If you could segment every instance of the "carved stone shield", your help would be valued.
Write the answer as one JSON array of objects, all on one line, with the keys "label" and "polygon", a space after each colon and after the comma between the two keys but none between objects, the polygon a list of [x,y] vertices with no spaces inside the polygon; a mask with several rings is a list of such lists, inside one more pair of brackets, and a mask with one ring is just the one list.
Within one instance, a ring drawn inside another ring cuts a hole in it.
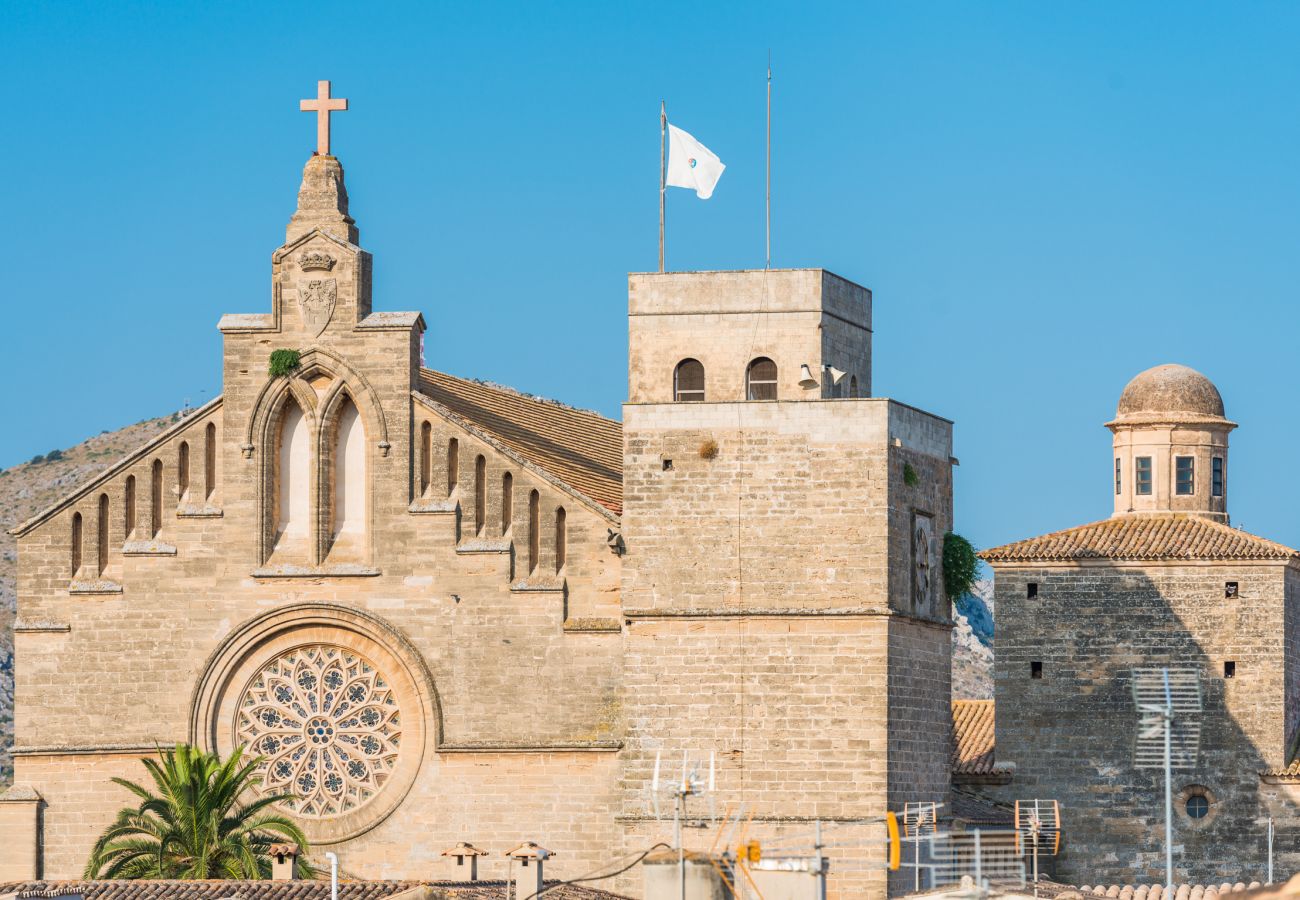
[{"label": "carved stone shield", "polygon": [[313,331],[314,336],[319,336],[327,326],[335,309],[337,292],[336,279],[300,279],[297,286],[298,300],[304,322],[309,330]]},{"label": "carved stone shield", "polygon": [[912,601],[914,610],[923,614],[932,612],[934,589],[931,564],[934,542],[932,516],[914,511],[912,532],[913,594]]}]

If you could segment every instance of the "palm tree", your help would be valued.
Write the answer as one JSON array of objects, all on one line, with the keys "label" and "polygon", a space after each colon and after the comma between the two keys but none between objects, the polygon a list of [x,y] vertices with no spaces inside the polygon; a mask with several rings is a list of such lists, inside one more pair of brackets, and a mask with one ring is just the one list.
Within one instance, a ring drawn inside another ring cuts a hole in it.
[{"label": "palm tree", "polygon": [[111,779],[141,799],[138,808],[124,807],[96,843],[84,871],[84,878],[159,879],[257,879],[270,877],[270,849],[276,842],[294,842],[305,852],[308,844],[299,827],[290,819],[267,808],[292,796],[271,794],[244,803],[240,798],[261,781],[254,773],[262,759],[243,760],[243,748],[236,749],[224,762],[216,755],[182,743],[173,749],[159,749],[159,759],[142,760],[154,783],[153,790],[119,777]]}]

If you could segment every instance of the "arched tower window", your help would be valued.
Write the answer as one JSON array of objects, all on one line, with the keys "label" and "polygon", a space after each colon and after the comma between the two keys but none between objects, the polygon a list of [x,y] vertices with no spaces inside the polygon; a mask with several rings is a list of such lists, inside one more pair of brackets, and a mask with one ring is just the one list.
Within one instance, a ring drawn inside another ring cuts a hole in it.
[{"label": "arched tower window", "polygon": [[276,542],[286,539],[306,539],[309,533],[308,524],[310,513],[310,475],[311,457],[309,429],[303,413],[298,404],[291,399],[285,403],[280,426],[276,501]]},{"label": "arched tower window", "polygon": [[419,473],[419,497],[427,496],[432,481],[432,428],[430,422],[424,421],[421,426],[420,442]]},{"label": "arched tower window", "polygon": [[136,507],[136,479],[134,475],[130,475],[125,479],[124,496],[124,517],[123,521],[125,540],[133,539],[135,533],[137,512]]},{"label": "arched tower window", "polygon": [[179,501],[183,502],[187,500],[190,486],[190,470],[189,447],[188,442],[182,441],[178,447],[177,468],[177,489]]},{"label": "arched tower window", "polygon": [[447,462],[447,490],[449,496],[455,493],[459,479],[459,446],[457,438],[452,438],[448,441]]},{"label": "arched tower window", "polygon": [[858,381],[855,375],[851,375],[849,379],[849,398],[858,398],[859,394]]},{"label": "arched tower window", "polygon": [[163,503],[163,462],[159,459],[154,459],[151,470],[150,497],[150,538],[157,538],[161,532]]},{"label": "arched tower window", "polygon": [[486,525],[486,508],[487,504],[486,491],[486,461],[484,456],[479,454],[475,462],[475,504],[474,508],[475,536],[482,536]]},{"label": "arched tower window", "polygon": [[705,400],[705,376],[703,364],[695,359],[685,359],[678,363],[674,371],[674,401],[679,402],[700,402]]},{"label": "arched tower window", "polygon": [[366,508],[366,448],[364,428],[357,406],[350,398],[345,398],[339,410],[336,429],[334,455],[334,497],[333,518],[335,539],[345,535],[363,535],[365,530]]},{"label": "arched tower window", "polygon": [[100,494],[98,505],[96,544],[96,561],[97,565],[96,574],[102,577],[108,566],[109,546],[109,499],[107,494]]},{"label": "arched tower window", "polygon": [[777,380],[778,372],[776,364],[770,359],[765,357],[753,359],[746,370],[746,399],[751,400],[777,400]]},{"label": "arched tower window", "polygon": [[538,491],[532,490],[529,497],[529,536],[528,559],[528,570],[530,574],[534,573],[538,566],[540,554],[540,499]]},{"label": "arched tower window", "polygon": [[557,574],[563,572],[566,563],[567,551],[567,515],[563,506],[556,509],[555,520],[555,564]]},{"label": "arched tower window", "polygon": [[509,534],[512,525],[513,507],[513,478],[511,473],[507,471],[503,474],[502,481],[501,531],[502,536]]},{"label": "arched tower window", "polygon": [[204,485],[205,499],[211,500],[214,495],[216,480],[217,442],[215,423],[208,422],[205,432],[204,477]]},{"label": "arched tower window", "polygon": [[72,518],[70,554],[71,577],[75,579],[80,571],[82,564],[83,519],[80,512],[75,512]]}]

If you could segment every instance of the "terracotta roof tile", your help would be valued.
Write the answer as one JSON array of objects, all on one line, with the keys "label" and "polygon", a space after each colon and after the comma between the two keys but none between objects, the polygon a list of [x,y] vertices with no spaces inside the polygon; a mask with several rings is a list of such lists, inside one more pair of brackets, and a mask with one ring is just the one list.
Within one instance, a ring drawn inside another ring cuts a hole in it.
[{"label": "terracotta roof tile", "polygon": [[954,741],[952,768],[953,774],[974,775],[990,775],[995,773],[994,700],[953,700],[952,706]]},{"label": "terracotta roof tile", "polygon": [[[143,881],[40,881],[0,884],[0,898],[16,894],[16,900],[25,896],[54,898],[63,895],[75,895],[87,900],[330,900],[330,884],[326,881],[297,880],[293,881],[179,881],[175,880]],[[505,900],[506,888],[504,881],[462,882],[380,881],[339,881],[339,900],[380,900],[426,885],[434,889],[434,897],[444,896],[451,900]],[[575,885],[564,885],[547,891],[544,896],[558,900],[627,900],[623,896],[592,888]]]},{"label": "terracotta roof tile", "polygon": [[1288,560],[1300,556],[1300,552],[1203,516],[1180,514],[1153,514],[1120,516],[985,550],[978,555],[990,563],[1095,559],[1128,560]]},{"label": "terracotta roof tile", "polygon": [[617,514],[622,514],[622,423],[587,411],[526,395],[507,388],[461,378],[422,368],[419,385],[420,393],[476,426],[531,463]]}]

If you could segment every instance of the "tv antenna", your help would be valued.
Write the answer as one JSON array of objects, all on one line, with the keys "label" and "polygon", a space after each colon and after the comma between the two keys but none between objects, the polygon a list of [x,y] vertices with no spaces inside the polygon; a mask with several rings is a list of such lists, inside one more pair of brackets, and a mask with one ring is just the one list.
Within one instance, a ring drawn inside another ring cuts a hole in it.
[{"label": "tv antenna", "polygon": [[939,805],[934,802],[910,802],[904,804],[903,823],[903,834],[913,846],[914,888],[918,893],[921,889],[921,845],[923,840],[934,835],[937,831]]},{"label": "tv antenna", "polygon": [[691,762],[688,751],[683,750],[680,774],[675,780],[661,780],[662,751],[656,751],[651,790],[655,821],[661,820],[660,793],[664,789],[672,796],[674,804],[674,844],[678,852],[679,882],[681,900],[686,900],[686,886],[685,854],[682,831],[687,822],[687,800],[691,797],[709,794],[709,820],[710,824],[716,819],[713,794],[715,788],[716,754],[710,750],[708,762],[707,780],[701,769],[702,761]]},{"label": "tv antenna", "polygon": [[1198,670],[1191,668],[1139,668],[1132,671],[1132,688],[1135,705],[1140,715],[1134,758],[1135,768],[1163,768],[1165,784],[1165,817],[1166,885],[1173,885],[1172,794],[1172,770],[1195,768],[1199,751],[1200,723],[1196,717],[1203,711]]},{"label": "tv antenna", "polygon": [[1037,897],[1039,877],[1039,859],[1041,852],[1054,857],[1059,853],[1061,836],[1059,803],[1054,800],[1015,801],[1014,818],[1018,849],[1024,854],[1033,853],[1033,880]]}]

